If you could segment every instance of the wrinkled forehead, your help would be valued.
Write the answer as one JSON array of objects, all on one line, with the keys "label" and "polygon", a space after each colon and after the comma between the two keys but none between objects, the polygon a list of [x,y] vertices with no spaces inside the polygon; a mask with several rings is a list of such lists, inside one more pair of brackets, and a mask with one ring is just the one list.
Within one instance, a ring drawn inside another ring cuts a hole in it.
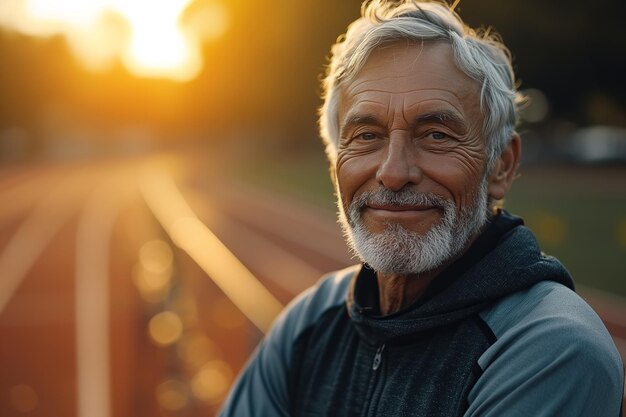
[{"label": "wrinkled forehead", "polygon": [[451,44],[444,41],[426,41],[420,42],[405,40],[384,43],[372,50],[359,68],[355,71],[351,71],[352,75],[343,80],[340,84],[347,86],[367,79],[371,80],[384,79],[400,81],[404,78],[412,78],[415,83],[424,85],[431,83],[435,85],[445,84],[453,88],[458,89],[460,94],[464,92],[477,95],[480,93],[480,84],[465,73],[457,66]]},{"label": "wrinkled forehead", "polygon": [[383,101],[403,100],[405,106],[414,106],[420,103],[439,102],[447,105],[464,116],[476,122],[482,121],[480,106],[480,84],[458,68],[455,62],[451,45],[446,41],[420,43],[412,42],[398,42],[381,46],[372,51],[363,65],[352,78],[342,83],[340,99],[341,103],[340,120],[348,109],[357,106],[368,106],[372,100]]}]

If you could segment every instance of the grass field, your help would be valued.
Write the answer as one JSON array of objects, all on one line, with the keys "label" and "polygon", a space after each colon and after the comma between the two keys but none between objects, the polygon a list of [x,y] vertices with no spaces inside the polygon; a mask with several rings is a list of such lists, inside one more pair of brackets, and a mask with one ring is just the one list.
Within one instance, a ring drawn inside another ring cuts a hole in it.
[{"label": "grass field", "polygon": [[[576,282],[626,297],[626,166],[604,167],[579,167],[565,166],[548,168],[547,167],[522,167],[521,172],[506,200],[505,207],[510,211],[523,217],[528,225],[536,234],[545,252],[559,258],[571,272]],[[319,206],[330,212],[334,211],[333,192],[327,171],[327,164],[321,152],[312,152],[270,157],[257,154],[245,162],[239,174],[247,181],[279,191]]]}]

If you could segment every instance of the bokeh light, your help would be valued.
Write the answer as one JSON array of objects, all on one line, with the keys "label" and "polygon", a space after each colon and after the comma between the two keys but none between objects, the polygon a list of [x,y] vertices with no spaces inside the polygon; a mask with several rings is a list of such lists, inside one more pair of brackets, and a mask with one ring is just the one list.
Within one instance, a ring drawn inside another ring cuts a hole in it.
[{"label": "bokeh light", "polygon": [[171,273],[157,273],[147,270],[138,264],[133,270],[133,280],[143,299],[148,302],[157,303],[163,301],[167,296],[169,292],[171,280]]},{"label": "bokeh light", "polygon": [[180,339],[183,331],[183,323],[178,315],[170,311],[164,311],[159,313],[152,318],[149,323],[149,333],[152,339],[156,344],[164,346],[171,345]]},{"label": "bokeh light", "polygon": [[157,274],[162,274],[172,270],[173,254],[169,245],[161,240],[153,240],[144,244],[140,250],[139,257],[141,264],[147,271]]},{"label": "bokeh light", "polygon": [[170,411],[178,411],[184,408],[189,402],[189,391],[186,384],[178,380],[168,379],[157,386],[156,391],[156,398],[159,405],[164,409]]},{"label": "bokeh light", "polygon": [[214,404],[221,402],[227,391],[232,381],[233,375],[232,371],[226,362],[217,360],[211,361],[204,365],[193,378],[191,382],[191,388],[194,396],[203,401]]},{"label": "bokeh light", "polygon": [[133,271],[133,280],[141,295],[146,301],[154,303],[163,301],[168,294],[171,286],[172,273],[173,267],[173,253],[169,245],[161,240],[156,239],[145,243],[141,248],[139,252],[139,261]]},{"label": "bokeh light", "polygon": [[182,360],[192,368],[199,368],[205,363],[211,360],[218,359],[221,357],[220,349],[214,341],[204,334],[196,331],[197,332],[189,332],[185,334],[177,345],[177,353]]}]

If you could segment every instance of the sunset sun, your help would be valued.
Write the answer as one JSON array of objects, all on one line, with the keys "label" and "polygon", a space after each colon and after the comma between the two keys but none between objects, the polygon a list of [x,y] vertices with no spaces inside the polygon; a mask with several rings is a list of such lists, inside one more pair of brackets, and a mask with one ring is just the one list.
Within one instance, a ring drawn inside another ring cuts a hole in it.
[{"label": "sunset sun", "polygon": [[202,17],[209,17],[203,22],[216,27],[212,29],[188,27],[183,24],[183,15],[193,0],[148,1],[144,0],[57,0],[53,2],[46,0],[23,0],[0,4],[0,24],[28,35],[45,37],[60,34],[65,36],[72,51],[86,67],[96,70],[107,69],[117,58],[131,72],[137,76],[167,78],[178,81],[186,81],[195,77],[202,69],[201,43],[204,38],[221,36],[226,27],[227,16],[223,7],[213,4],[198,11]]}]

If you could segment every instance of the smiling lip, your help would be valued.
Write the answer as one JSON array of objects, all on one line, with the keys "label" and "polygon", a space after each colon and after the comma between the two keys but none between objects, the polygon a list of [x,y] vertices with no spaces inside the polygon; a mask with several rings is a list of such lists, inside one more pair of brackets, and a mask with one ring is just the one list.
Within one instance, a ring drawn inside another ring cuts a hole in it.
[{"label": "smiling lip", "polygon": [[381,205],[371,204],[366,206],[367,209],[382,211],[400,212],[409,211],[423,211],[436,209],[438,208],[434,206],[418,205]]},{"label": "smiling lip", "polygon": [[425,215],[430,215],[435,210],[439,210],[437,206],[425,205],[367,205],[364,210],[375,218],[388,219],[412,219],[416,220]]}]

